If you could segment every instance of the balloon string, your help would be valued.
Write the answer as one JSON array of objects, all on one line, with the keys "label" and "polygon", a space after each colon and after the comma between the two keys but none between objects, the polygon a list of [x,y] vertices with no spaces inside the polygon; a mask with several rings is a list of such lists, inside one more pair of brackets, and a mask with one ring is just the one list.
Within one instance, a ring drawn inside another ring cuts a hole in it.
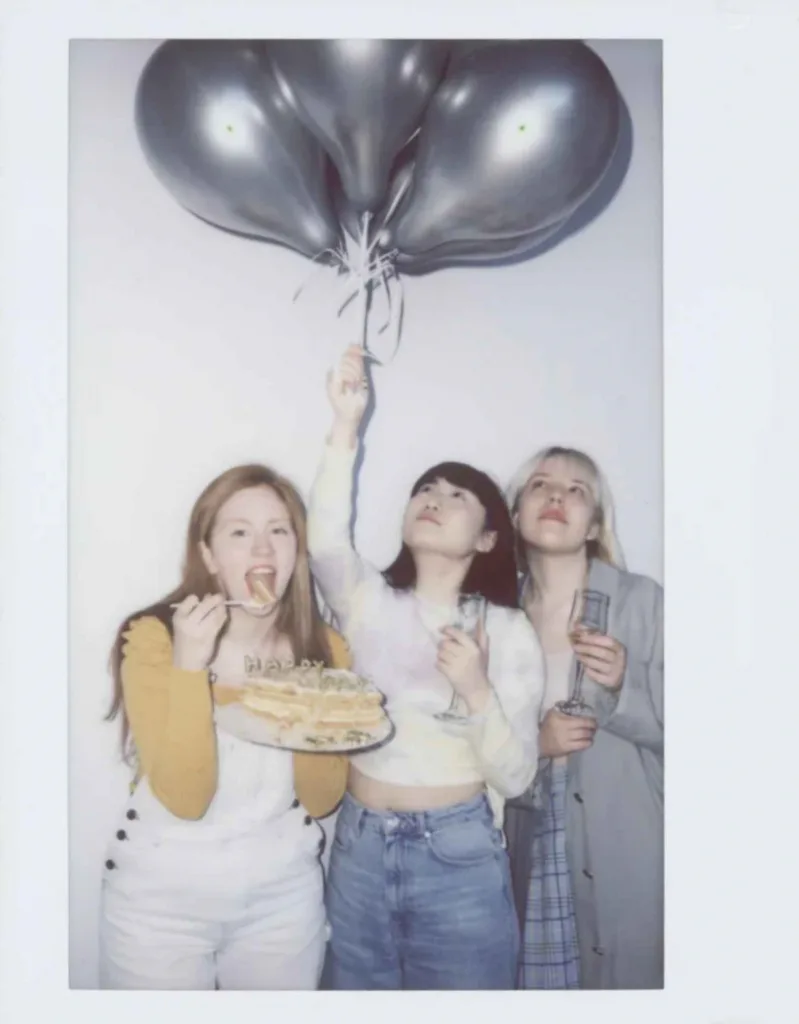
[{"label": "balloon string", "polygon": [[380,278],[380,283],[383,287],[385,293],[387,306],[387,319],[380,329],[378,333],[383,334],[391,324],[393,316],[393,308],[391,294],[391,290],[389,286],[389,275],[388,271],[384,271]]},{"label": "balloon string", "polygon": [[[395,312],[395,306],[392,300],[389,280],[397,280],[401,293],[401,286],[394,267],[396,252],[383,253],[376,257],[372,255],[376,241],[369,242],[370,213],[364,213],[357,234],[345,256],[343,265],[347,273],[346,283],[353,289],[339,308],[338,317],[354,300],[359,299],[357,308],[359,343],[364,349],[368,358],[380,365],[385,365],[393,359],[398,347],[401,328],[401,302],[399,311]],[[381,286],[385,292],[388,309],[388,319],[378,332],[382,334],[393,322],[396,329],[395,345],[390,359],[386,361],[379,359],[369,348],[369,328],[370,299],[375,287]]]},{"label": "balloon string", "polygon": [[[313,263],[329,255],[335,267],[346,273],[345,283],[351,291],[337,310],[337,318],[357,298],[357,327],[359,343],[365,350],[367,358],[381,365],[386,365],[394,359],[400,343],[404,308],[404,293],[401,279],[397,272],[395,262],[398,251],[394,250],[373,256],[379,239],[369,240],[369,227],[372,215],[368,212],[363,215],[359,228],[357,239],[351,239],[346,247],[328,248],[313,256]],[[387,310],[386,320],[378,332],[382,334],[393,325],[394,343],[391,355],[386,361],[380,360],[369,348],[369,326],[370,298],[376,287],[382,289],[385,295]],[[294,293],[294,302],[304,290],[326,265],[320,263]],[[395,304],[392,296],[392,284],[397,286],[400,300]],[[389,211],[389,217],[397,203],[396,199]]]},{"label": "balloon string", "polygon": [[[403,188],[398,191],[382,220],[382,227],[384,228],[393,216],[401,202],[407,193],[410,185],[410,180],[408,180]],[[367,258],[371,258],[374,251],[380,243],[381,239],[381,232],[377,232],[367,250]]]},{"label": "balloon string", "polygon": [[[382,279],[386,295],[388,307],[388,319],[383,329],[388,328],[393,320],[394,326],[394,343],[391,356],[383,365],[392,362],[398,351],[401,335],[404,311],[404,292],[402,279],[393,266],[384,273]],[[391,279],[396,283],[399,294],[399,300],[397,306],[392,306],[390,283]]]},{"label": "balloon string", "polygon": [[404,188],[399,189],[390,206],[383,220],[384,225],[389,221],[394,214],[401,201],[407,193],[410,182],[409,178]]},{"label": "balloon string", "polygon": [[[316,254],[312,259],[312,263],[316,263],[319,259],[327,255],[333,258],[335,264],[342,265],[344,258],[343,252],[339,249],[333,249],[327,248]],[[294,294],[292,301],[296,302],[301,293],[308,285],[311,281],[317,277],[320,271],[326,269],[326,264],[318,264],[311,272],[301,284]]]},{"label": "balloon string", "polygon": [[361,227],[359,251],[361,265],[360,270],[360,287],[359,320],[358,328],[360,336],[359,341],[362,348],[368,353],[368,327],[369,297],[371,282],[369,275],[370,264],[369,227],[372,215],[368,212],[364,212]]},{"label": "balloon string", "polygon": [[369,285],[362,281],[359,293],[358,326],[359,336],[358,343],[368,354],[368,324],[369,302]]}]

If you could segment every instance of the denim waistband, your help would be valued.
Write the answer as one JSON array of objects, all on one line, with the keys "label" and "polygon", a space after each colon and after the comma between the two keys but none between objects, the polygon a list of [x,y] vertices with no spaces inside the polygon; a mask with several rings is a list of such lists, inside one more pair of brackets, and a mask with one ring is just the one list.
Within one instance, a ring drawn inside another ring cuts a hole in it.
[{"label": "denim waistband", "polygon": [[493,827],[493,813],[485,793],[479,794],[467,801],[440,808],[413,812],[388,810],[380,811],[368,808],[347,793],[341,806],[338,819],[360,832],[368,829],[387,834],[421,837],[450,826],[474,820],[483,822]]}]

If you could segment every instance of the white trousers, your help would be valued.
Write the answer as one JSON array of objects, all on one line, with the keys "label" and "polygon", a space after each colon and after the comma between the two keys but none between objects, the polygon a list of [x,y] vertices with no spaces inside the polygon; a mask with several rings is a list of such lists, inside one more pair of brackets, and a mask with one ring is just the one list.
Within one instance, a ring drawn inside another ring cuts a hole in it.
[{"label": "white trousers", "polygon": [[223,989],[296,990],[317,988],[321,976],[327,932],[323,901],[323,875],[317,852],[320,827],[313,822],[313,845],[304,844],[291,859],[276,858],[268,835],[202,842],[168,840],[119,844],[104,873],[100,938],[100,984],[103,989]]}]

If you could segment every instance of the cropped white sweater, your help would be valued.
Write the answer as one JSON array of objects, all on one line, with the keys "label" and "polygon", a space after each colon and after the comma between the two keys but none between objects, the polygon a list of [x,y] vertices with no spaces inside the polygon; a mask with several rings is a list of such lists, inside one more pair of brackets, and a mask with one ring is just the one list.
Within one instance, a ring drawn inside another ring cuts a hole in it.
[{"label": "cropped white sweater", "polygon": [[451,619],[452,609],[430,605],[409,592],[392,589],[379,571],[355,552],[350,537],[352,478],[357,450],[327,446],[311,493],[308,520],[308,541],[313,571],[325,599],[351,647],[354,670],[371,680],[386,696],[386,707],[396,729],[392,740],[380,748],[352,756],[361,773],[398,786],[442,786],[482,781],[486,784],[495,815],[500,820],[504,799],[521,794],[531,783],[537,767],[539,715],[545,686],[545,663],[537,635],[523,611],[489,604],[486,616],[489,655],[488,674],[493,693],[483,712],[455,722],[442,722],[432,715],[449,707],[453,688],[435,666],[438,629]]}]

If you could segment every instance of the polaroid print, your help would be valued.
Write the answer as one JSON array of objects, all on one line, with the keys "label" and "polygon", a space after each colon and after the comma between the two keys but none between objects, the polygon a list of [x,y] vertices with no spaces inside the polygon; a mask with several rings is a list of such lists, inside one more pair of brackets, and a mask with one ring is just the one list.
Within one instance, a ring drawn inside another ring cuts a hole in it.
[{"label": "polaroid print", "polygon": [[[73,789],[71,804],[71,984],[79,988],[418,989],[642,989],[663,987],[662,579],[661,46],[659,40],[116,40],[90,39],[70,43],[71,662],[73,778],[105,780]],[[599,588],[611,603],[600,629],[572,609],[574,594]],[[347,641],[353,690],[330,690],[322,662],[342,672],[329,636]],[[466,621],[458,594],[482,602],[481,623]],[[647,713],[620,702],[639,687],[649,695]],[[313,582],[338,628],[332,635],[322,622]],[[574,684],[584,715],[567,715]],[[247,675],[245,659],[269,666]]]},{"label": "polaroid print", "polygon": [[[797,24],[774,5],[704,4],[687,13],[606,3],[535,11],[438,4],[417,13],[298,3],[279,13],[242,5],[111,8],[88,1],[65,8],[35,2],[6,15],[1,62],[4,251],[1,466],[4,707],[0,775],[4,811],[1,1002],[21,1019],[40,1011],[90,1019],[169,1019],[178,1008],[210,1020],[206,989],[222,989],[242,1020],[277,1012],[359,1013],[378,976],[355,950],[368,946],[387,971],[380,1013],[494,1012],[521,998],[559,1019],[770,1020],[783,1004],[770,976],[787,977],[782,854],[771,829],[740,831],[744,807],[779,821],[774,787],[752,770],[753,679],[787,679],[780,644],[755,642],[755,627],[776,618],[787,635],[790,601],[762,602],[784,584],[791,503],[770,501],[765,534],[761,483],[789,466],[792,346],[780,345],[788,265],[772,227],[788,225],[794,165],[783,145]],[[393,64],[394,118],[380,118],[379,74],[348,121],[331,116],[353,100],[332,58],[349,41],[344,68],[375,75],[375,46],[405,41],[407,61]],[[627,863],[629,922],[645,922],[647,940],[622,957],[587,895]],[[563,592],[556,630],[544,612],[552,544],[582,522],[590,572]],[[415,935],[411,889],[429,885],[436,957],[396,950]],[[543,720],[555,708],[575,750],[558,754],[540,729],[517,729],[525,696]],[[641,854],[614,864],[589,842],[597,813]],[[428,569],[461,560],[500,569],[441,592]],[[447,916],[468,892],[480,925],[468,956]],[[550,45],[549,76],[504,72],[526,44]],[[225,541],[190,528],[227,501]],[[769,864],[757,898],[739,899],[753,861]],[[503,604],[503,538],[512,538],[513,594]],[[650,716],[634,736],[613,727],[642,725],[624,702],[635,689]],[[670,667],[661,707],[653,671],[664,640]],[[534,785],[521,777],[535,739],[544,756]],[[769,746],[772,777],[788,777],[787,747]],[[519,166],[549,181],[536,206]],[[484,741],[504,720],[506,761]],[[197,501],[218,478],[247,485]],[[260,515],[256,552],[234,559]],[[661,748],[667,707],[670,751],[664,787]],[[278,91],[253,86],[265,62]],[[257,161],[272,169],[268,188],[257,188]],[[352,876],[375,886],[358,905]],[[617,770],[624,801],[608,802]],[[746,935],[772,935],[762,951]],[[564,44],[574,59],[550,62]]]}]

